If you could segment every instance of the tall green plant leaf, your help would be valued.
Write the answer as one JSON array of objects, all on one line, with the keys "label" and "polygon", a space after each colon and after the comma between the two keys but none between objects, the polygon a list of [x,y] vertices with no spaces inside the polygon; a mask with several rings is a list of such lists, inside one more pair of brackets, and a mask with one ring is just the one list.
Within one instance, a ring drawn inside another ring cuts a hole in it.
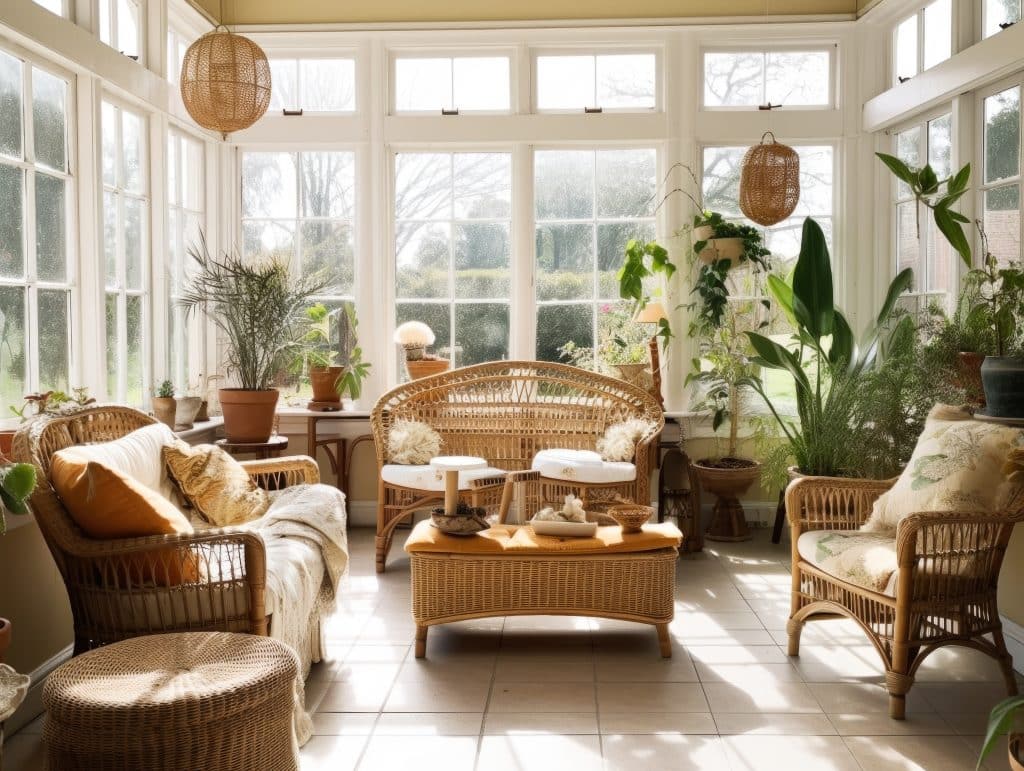
[{"label": "tall green plant leaf", "polygon": [[963,229],[962,224],[954,219],[952,211],[944,206],[936,206],[933,210],[934,220],[940,231],[958,253],[966,266],[970,268],[973,262],[971,246]]},{"label": "tall green plant leaf", "polygon": [[876,155],[890,170],[895,176],[909,186],[914,187],[918,185],[918,175],[907,164],[897,157],[883,153],[876,153]]},{"label": "tall green plant leaf", "polygon": [[794,271],[792,288],[794,313],[799,323],[817,340],[832,334],[834,317],[833,285],[830,259],[825,236],[819,225],[811,217],[804,221],[800,254]]},{"label": "tall green plant leaf", "polygon": [[796,355],[784,347],[769,338],[754,332],[746,332],[747,336],[757,355],[753,360],[755,364],[770,368],[789,372],[797,383],[798,389],[810,390],[810,383],[800,361]]}]

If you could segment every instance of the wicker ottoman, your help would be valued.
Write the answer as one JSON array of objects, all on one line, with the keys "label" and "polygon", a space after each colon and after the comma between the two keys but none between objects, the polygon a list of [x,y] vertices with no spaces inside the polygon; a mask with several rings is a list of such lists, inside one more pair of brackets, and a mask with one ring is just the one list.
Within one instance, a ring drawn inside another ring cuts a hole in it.
[{"label": "wicker ottoman", "polygon": [[427,630],[432,625],[477,618],[510,615],[571,615],[605,617],[655,625],[662,657],[672,657],[668,626],[674,615],[674,575],[681,535],[673,524],[645,525],[641,534],[623,534],[618,526],[599,527],[595,538],[562,539],[536,535],[531,527],[500,524],[469,538],[444,535],[424,519],[414,529],[404,547],[410,556],[412,585],[412,610],[416,628],[416,658],[425,657]]},{"label": "wicker ottoman", "polygon": [[58,668],[46,681],[42,697],[47,710],[43,735],[49,771],[182,771],[295,771],[298,767],[298,750],[293,725],[298,661],[290,647],[271,638],[231,633],[197,632],[147,636],[129,639],[82,654]]}]

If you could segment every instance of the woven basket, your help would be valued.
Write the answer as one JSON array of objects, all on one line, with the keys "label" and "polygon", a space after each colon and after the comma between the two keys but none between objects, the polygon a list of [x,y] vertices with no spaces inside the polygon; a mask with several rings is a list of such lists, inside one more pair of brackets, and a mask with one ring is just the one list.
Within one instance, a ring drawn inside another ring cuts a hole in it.
[{"label": "woven basket", "polygon": [[650,520],[654,512],[652,507],[640,504],[624,503],[611,506],[607,509],[607,514],[613,518],[621,527],[623,533],[636,533],[641,532],[642,526]]},{"label": "woven basket", "polygon": [[414,380],[432,375],[439,374],[448,370],[450,365],[450,360],[436,358],[432,359],[406,360],[406,367],[410,378]]},{"label": "woven basket", "polygon": [[[761,142],[748,150],[742,161],[739,194],[739,203],[743,214],[751,220],[763,226],[771,226],[789,217],[795,209],[800,197],[800,165],[799,156],[793,148],[776,142],[773,134],[769,131],[762,136]],[[771,135],[770,141],[764,141]]]}]

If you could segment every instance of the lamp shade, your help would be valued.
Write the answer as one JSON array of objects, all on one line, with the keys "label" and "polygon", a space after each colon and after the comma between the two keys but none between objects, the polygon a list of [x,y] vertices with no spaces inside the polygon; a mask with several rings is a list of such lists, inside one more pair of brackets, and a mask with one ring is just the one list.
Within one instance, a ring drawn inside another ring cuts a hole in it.
[{"label": "lamp shade", "polygon": [[639,311],[634,320],[636,323],[646,323],[655,324],[668,318],[662,303],[659,301],[655,300],[649,302]]},{"label": "lamp shade", "polygon": [[[776,142],[772,132],[765,132],[760,143],[748,149],[742,161],[739,191],[739,204],[744,215],[754,222],[763,226],[771,226],[789,217],[795,209],[800,197],[800,157],[793,148]],[[770,136],[770,141],[764,141]]]},{"label": "lamp shade", "polygon": [[223,25],[197,39],[187,50],[183,60],[180,82],[180,90],[185,107],[193,119],[202,127],[218,131],[226,138],[229,133],[247,128],[264,115],[269,105],[271,93],[271,71],[265,52],[253,40],[232,33]]}]

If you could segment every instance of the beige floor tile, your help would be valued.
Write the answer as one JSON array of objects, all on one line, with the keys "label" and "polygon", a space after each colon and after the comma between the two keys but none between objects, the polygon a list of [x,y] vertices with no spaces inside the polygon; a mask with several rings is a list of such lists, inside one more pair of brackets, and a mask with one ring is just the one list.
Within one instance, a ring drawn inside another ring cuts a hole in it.
[{"label": "beige floor tile", "polygon": [[474,768],[479,737],[451,736],[426,736],[400,737],[380,735],[369,738],[358,771],[396,771],[400,769],[415,769],[419,771],[470,771]]},{"label": "beige floor tile", "polygon": [[448,679],[396,681],[384,707],[384,711],[391,712],[484,712],[490,685],[488,680],[461,679],[454,676]]},{"label": "beige floor tile", "polygon": [[910,712],[904,720],[894,720],[889,717],[887,709],[878,712],[834,714],[828,716],[840,735],[847,736],[928,735],[940,735],[952,733],[950,723],[944,716],[930,712]]},{"label": "beige floor tile", "polygon": [[948,712],[941,714],[942,718],[955,734],[963,736],[981,736],[986,733],[989,716],[987,712]]},{"label": "beige floor tile", "polygon": [[599,732],[596,712],[576,712],[546,713],[534,712],[520,713],[510,712],[506,713],[488,712],[484,722],[483,731],[484,735],[526,734],[595,734]]},{"label": "beige floor tile", "polygon": [[837,736],[790,736],[733,735],[721,737],[732,768],[737,770],[778,771],[793,771],[798,768],[818,771],[860,771],[861,767],[844,743],[842,738]]},{"label": "beige floor tile", "polygon": [[687,650],[695,662],[701,662],[707,664],[744,664],[767,663],[785,664],[789,663],[789,658],[777,645],[746,645],[742,646],[687,646]]},{"label": "beige floor tile", "polygon": [[400,644],[398,645],[353,645],[346,652],[342,661],[353,665],[358,664],[371,664],[402,663],[409,654],[412,647],[408,644]]},{"label": "beige floor tile", "polygon": [[959,737],[951,736],[888,736],[848,737],[844,741],[863,768],[878,769],[898,769],[908,771],[964,771],[974,768],[977,757],[968,744]]},{"label": "beige floor tile", "polygon": [[[869,713],[888,714],[889,704],[889,696],[883,685],[864,683],[807,683],[808,687],[827,714],[852,713]],[[907,696],[906,705],[907,712],[932,712],[936,711],[925,698],[919,687],[914,687]]]},{"label": "beige floor tile", "polygon": [[596,680],[606,682],[696,682],[698,678],[694,664],[683,649],[677,648],[670,659],[662,658],[655,649],[646,650],[641,653],[623,652],[599,652],[595,654]]},{"label": "beige floor tile", "polygon": [[665,769],[693,771],[729,771],[730,767],[721,738],[716,736],[676,735],[662,733],[653,735],[626,734],[622,735],[605,735],[602,740],[606,771],[634,771],[644,769],[651,771]]},{"label": "beige floor tile", "polygon": [[710,712],[702,687],[695,683],[614,683],[598,682],[597,688],[598,711],[602,713],[651,712]]},{"label": "beige floor tile", "polygon": [[332,667],[331,676],[332,682],[365,683],[392,683],[403,666],[401,662],[382,663],[347,660],[335,663]]},{"label": "beige floor tile", "polygon": [[483,713],[430,712],[426,713],[386,712],[381,714],[374,729],[374,735],[413,736],[476,736],[480,735]]},{"label": "beige floor tile", "polygon": [[317,711],[330,712],[378,712],[382,707],[391,687],[391,681],[371,681],[339,682],[331,683],[319,704]]},{"label": "beige floor tile", "polygon": [[361,754],[368,740],[368,736],[336,735],[314,735],[300,751],[301,771],[350,771],[356,768]]},{"label": "beige floor tile", "polygon": [[332,681],[324,679],[305,682],[305,706],[307,711],[314,712],[319,708],[328,690],[332,685]]},{"label": "beige floor tile", "polygon": [[31,733],[19,732],[18,734],[5,738],[2,755],[3,771],[39,771],[44,768],[45,762],[44,750],[41,735],[37,733]]},{"label": "beige floor tile", "polygon": [[501,736],[485,736],[481,739],[478,768],[488,771],[552,771],[570,768],[574,771],[601,771],[602,765],[600,738],[595,735],[579,735],[557,736],[531,735],[526,736],[505,735]]},{"label": "beige floor tile", "polygon": [[962,647],[951,646],[938,649],[927,657],[918,669],[915,676],[916,682],[992,682],[999,683],[1003,682],[1001,669],[996,661],[982,652]]},{"label": "beige floor tile", "polygon": [[799,657],[791,657],[792,664],[807,682],[852,682],[879,683],[884,682],[884,666],[876,650],[869,644],[854,645],[834,644],[823,645],[817,644],[801,644]]},{"label": "beige floor tile", "polygon": [[909,694],[910,697],[922,697],[936,711],[942,713],[987,712],[1000,701],[1007,697],[1005,685],[1001,681],[993,683],[955,682],[945,683],[923,682],[916,683]]},{"label": "beige floor tile", "polygon": [[602,734],[659,734],[663,733],[676,734],[718,734],[717,728],[711,714],[706,712],[664,712],[660,713],[646,712],[602,712],[599,717],[599,725]]},{"label": "beige floor tile", "polygon": [[495,682],[592,682],[595,678],[595,670],[593,656],[585,655],[569,657],[563,654],[544,654],[533,651],[507,651],[498,655],[494,674]]},{"label": "beige floor tile", "polygon": [[761,679],[751,676],[737,681],[704,683],[704,691],[713,713],[822,713],[821,708],[806,684],[769,678]]},{"label": "beige floor tile", "polygon": [[495,682],[491,694],[487,710],[492,713],[507,712],[585,712],[593,711],[595,707],[595,697],[594,684],[590,682]]},{"label": "beige floor tile", "polygon": [[713,717],[719,733],[726,735],[732,734],[773,735],[836,735],[836,729],[824,714],[791,714],[766,712],[750,713],[738,713],[714,712]]},{"label": "beige floor tile", "polygon": [[333,736],[364,736],[372,733],[379,714],[375,712],[360,713],[356,712],[318,712],[312,715],[314,735]]},{"label": "beige floor tile", "polygon": [[447,655],[433,652],[427,658],[417,659],[411,656],[403,663],[398,673],[396,680],[400,682],[414,681],[459,680],[476,680],[491,681],[497,657],[494,651],[477,654],[465,653]]},{"label": "beige floor tile", "polygon": [[701,682],[741,682],[748,679],[799,682],[803,680],[798,670],[788,663],[716,664],[710,664],[698,661],[695,665],[697,673]]}]

